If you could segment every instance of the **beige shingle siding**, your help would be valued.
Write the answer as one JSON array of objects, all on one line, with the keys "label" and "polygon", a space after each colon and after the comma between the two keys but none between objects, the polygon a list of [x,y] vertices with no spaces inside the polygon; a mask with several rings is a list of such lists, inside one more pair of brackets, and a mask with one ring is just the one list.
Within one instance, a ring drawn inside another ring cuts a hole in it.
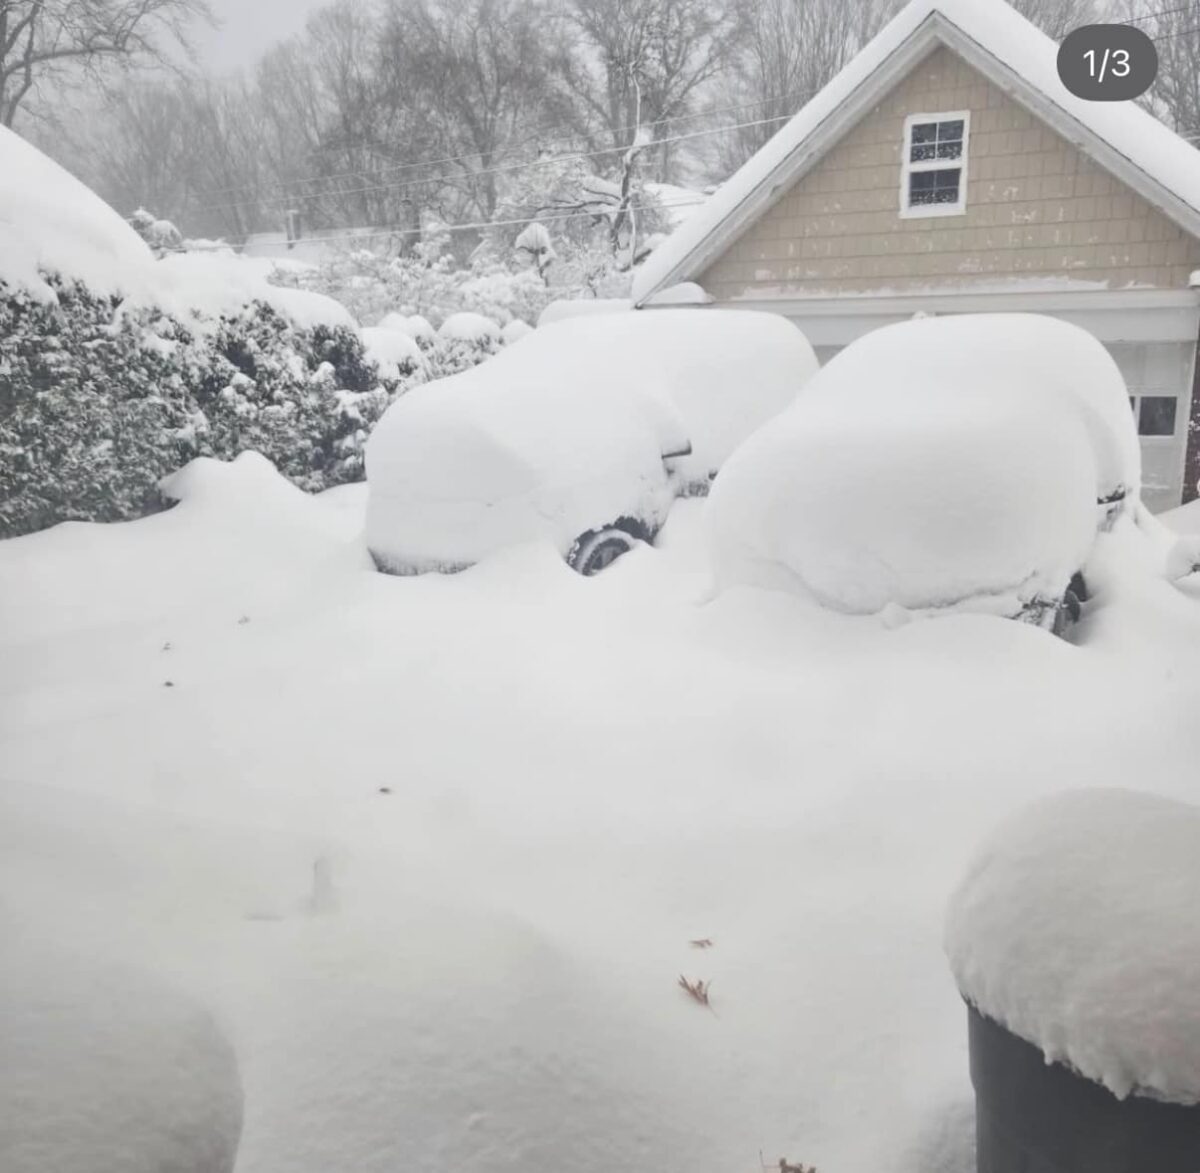
[{"label": "beige shingle siding", "polygon": [[[781,294],[803,296],[980,285],[1022,279],[1065,277],[1113,288],[1139,286],[1180,290],[1200,263],[1200,244],[944,47],[930,55],[699,278],[704,287],[721,300]],[[958,216],[905,219],[899,216],[901,162],[905,119],[908,114],[971,110],[966,213]]]}]

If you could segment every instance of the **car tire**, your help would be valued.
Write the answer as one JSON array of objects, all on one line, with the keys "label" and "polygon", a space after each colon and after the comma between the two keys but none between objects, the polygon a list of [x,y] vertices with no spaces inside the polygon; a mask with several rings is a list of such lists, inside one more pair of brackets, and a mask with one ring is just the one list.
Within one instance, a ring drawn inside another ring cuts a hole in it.
[{"label": "car tire", "polygon": [[597,574],[633,548],[637,539],[622,529],[610,527],[580,535],[567,557],[568,565],[582,575],[589,576]]}]

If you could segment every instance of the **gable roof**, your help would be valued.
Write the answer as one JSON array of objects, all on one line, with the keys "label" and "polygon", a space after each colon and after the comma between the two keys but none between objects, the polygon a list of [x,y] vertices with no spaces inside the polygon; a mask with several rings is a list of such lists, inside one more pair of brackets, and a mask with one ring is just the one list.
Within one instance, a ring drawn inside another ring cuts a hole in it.
[{"label": "gable roof", "polygon": [[658,290],[678,281],[692,279],[811,167],[912,68],[938,45],[945,45],[1196,238],[1200,238],[1200,152],[1139,105],[1085,101],[1069,93],[1057,77],[1057,44],[1002,0],[913,0],[839,73],[651,254],[634,277],[633,300],[639,305]]}]

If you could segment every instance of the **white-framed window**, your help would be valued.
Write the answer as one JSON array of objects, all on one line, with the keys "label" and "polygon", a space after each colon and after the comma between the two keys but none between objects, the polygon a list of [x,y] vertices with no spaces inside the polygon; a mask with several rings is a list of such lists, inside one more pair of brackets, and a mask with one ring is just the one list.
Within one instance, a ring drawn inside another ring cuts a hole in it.
[{"label": "white-framed window", "polygon": [[956,215],[963,214],[966,209],[967,164],[970,111],[911,114],[905,121],[900,198],[900,215],[905,218]]}]

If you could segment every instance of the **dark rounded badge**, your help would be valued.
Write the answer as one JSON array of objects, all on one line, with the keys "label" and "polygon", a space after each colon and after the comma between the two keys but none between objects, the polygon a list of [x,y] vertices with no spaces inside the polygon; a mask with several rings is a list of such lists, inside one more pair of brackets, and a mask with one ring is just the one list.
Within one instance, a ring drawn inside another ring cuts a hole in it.
[{"label": "dark rounded badge", "polygon": [[1130,25],[1110,24],[1094,24],[1075,29],[1062,41],[1057,58],[1058,73],[1065,87],[1076,96],[1091,101],[1128,101],[1138,97],[1149,89],[1157,76],[1158,56],[1153,40],[1144,32]]}]

